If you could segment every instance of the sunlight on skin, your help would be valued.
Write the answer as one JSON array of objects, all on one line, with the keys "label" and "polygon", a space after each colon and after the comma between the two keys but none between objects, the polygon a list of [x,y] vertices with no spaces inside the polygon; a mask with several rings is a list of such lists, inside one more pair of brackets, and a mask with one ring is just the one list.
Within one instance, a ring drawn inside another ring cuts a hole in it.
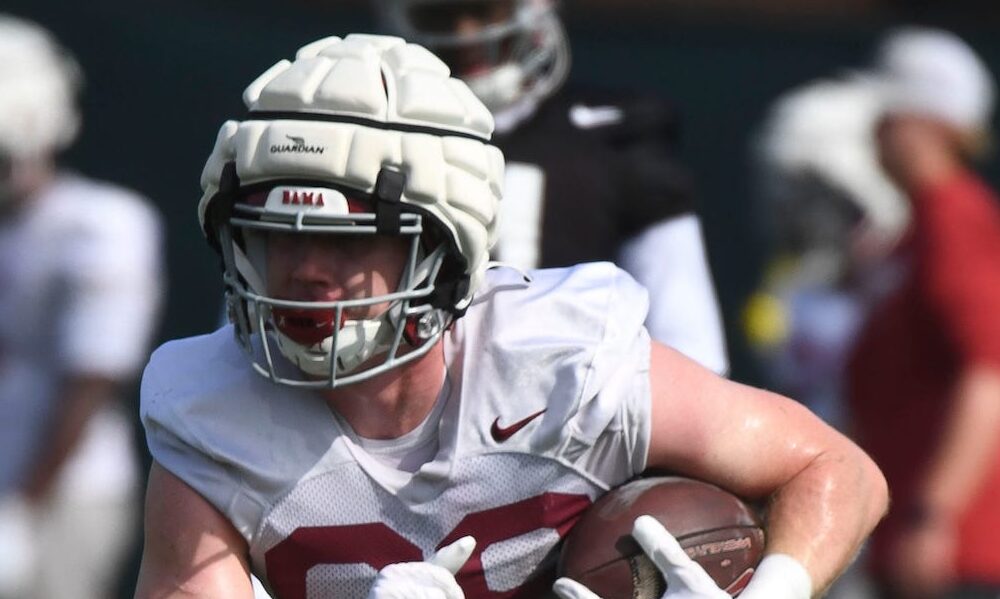
[{"label": "sunlight on skin", "polygon": [[[269,295],[277,298],[304,301],[334,301],[383,295],[397,290],[408,252],[408,246],[404,239],[379,236],[344,236],[284,233],[269,233],[267,245],[267,283]],[[369,318],[382,313],[389,307],[386,303],[352,309],[348,315],[355,319]]]}]

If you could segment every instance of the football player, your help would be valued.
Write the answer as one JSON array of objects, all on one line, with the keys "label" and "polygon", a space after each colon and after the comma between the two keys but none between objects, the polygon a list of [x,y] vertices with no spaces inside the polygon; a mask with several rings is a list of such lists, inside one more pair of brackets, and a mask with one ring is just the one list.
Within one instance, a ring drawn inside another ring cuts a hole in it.
[{"label": "football player", "polygon": [[[791,400],[729,381],[649,338],[644,328],[646,291],[609,262],[523,273],[490,265],[503,177],[503,154],[489,142],[494,121],[485,106],[428,50],[392,37],[352,35],[316,41],[268,69],[245,89],[246,117],[224,123],[203,172],[199,220],[209,241],[222,258],[233,324],[207,335],[170,342],[155,352],[143,376],[141,413],[154,460],[147,492],[145,547],[137,597],[249,598],[251,571],[279,598],[538,597],[550,591],[558,542],[596,497],[649,468],[663,468],[720,484],[746,498],[769,502],[768,552],[744,593],[746,597],[802,599],[821,592],[846,564],[886,508],[887,493],[879,470],[855,445]],[[725,597],[657,522],[639,518],[635,534],[671,581],[667,597]],[[569,579],[554,586],[563,597],[587,597],[589,591]]]},{"label": "football player", "polygon": [[73,141],[80,120],[74,102],[81,75],[73,59],[39,25],[0,14],[0,308],[5,316],[0,321],[0,596],[38,599],[83,598],[103,599],[114,592],[119,573],[137,531],[139,500],[138,465],[133,445],[132,418],[123,403],[123,385],[132,384],[147,356],[161,299],[160,219],[145,199],[131,191],[62,170],[55,165],[55,155]]},{"label": "football player", "polygon": [[[991,129],[997,94],[996,78],[981,57],[964,40],[950,32],[932,28],[908,27],[891,31],[879,45],[873,71],[885,85],[885,107],[877,128],[878,155],[887,175],[902,190],[912,212],[912,226],[901,249],[906,266],[890,294],[872,310],[848,363],[847,389],[856,439],[882,464],[899,506],[872,537],[869,565],[880,596],[888,599],[935,597],[995,597],[1000,595],[1000,549],[995,542],[995,531],[1000,530],[1000,270],[1000,198],[972,169],[974,158],[982,158]],[[884,434],[887,421],[907,432],[890,442]]]},{"label": "football player", "polygon": [[775,388],[800,400],[826,420],[844,430],[846,417],[841,389],[847,355],[867,311],[891,283],[894,261],[889,259],[909,222],[909,209],[901,192],[884,174],[878,162],[874,131],[883,109],[881,86],[873,77],[853,76],[809,82],[777,98],[754,145],[761,200],[759,212],[774,249],[761,288],[750,298],[743,316],[748,338],[763,361]]},{"label": "football player", "polygon": [[569,89],[562,87],[571,65],[568,41],[552,0],[376,0],[382,29],[424,46],[442,58],[493,112],[496,122],[494,142],[506,155],[505,194],[495,258],[520,268],[559,267],[592,261],[614,261],[650,291],[650,306],[645,324],[651,335],[720,374],[728,370],[724,333],[706,256],[689,173],[674,159],[676,128],[674,111],[658,96],[597,89]]}]

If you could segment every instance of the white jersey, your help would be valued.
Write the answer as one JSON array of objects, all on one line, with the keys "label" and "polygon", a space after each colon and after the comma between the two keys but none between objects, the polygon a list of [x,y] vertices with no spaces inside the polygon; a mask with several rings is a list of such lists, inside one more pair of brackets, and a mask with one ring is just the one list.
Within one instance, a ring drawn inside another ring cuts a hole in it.
[{"label": "white jersey", "polygon": [[[21,484],[46,435],[57,405],[60,379],[67,374],[93,374],[124,380],[136,375],[147,355],[161,293],[161,233],[157,214],[138,195],[117,187],[73,176],[60,176],[23,210],[0,220],[0,329],[0,495]],[[120,495],[133,489],[135,476],[130,418],[110,406],[90,421],[78,448],[65,466],[57,483],[78,497]]]},{"label": "white jersey", "polygon": [[[141,412],[152,454],[160,464],[189,484],[227,516],[248,541],[253,570],[280,599],[365,598],[377,571],[391,562],[422,560],[465,534],[477,538],[476,552],[456,577],[468,598],[543,596],[551,584],[557,544],[592,500],[643,470],[649,441],[649,339],[642,325],[647,309],[646,291],[609,263],[533,272],[530,284],[512,269],[492,270],[474,304],[443,338],[448,376],[438,404],[425,423],[436,430],[437,450],[414,472],[394,468],[362,448],[367,444],[313,392],[276,386],[252,371],[229,326],[210,335],[167,343],[155,352],[143,378]],[[398,443],[414,444],[409,434]]]}]

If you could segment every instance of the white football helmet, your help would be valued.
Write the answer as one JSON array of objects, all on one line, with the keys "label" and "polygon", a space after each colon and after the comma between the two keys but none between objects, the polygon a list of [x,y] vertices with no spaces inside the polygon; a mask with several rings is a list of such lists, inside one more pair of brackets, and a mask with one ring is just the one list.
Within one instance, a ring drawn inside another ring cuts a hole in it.
[{"label": "white football helmet", "polygon": [[[495,113],[501,112],[523,101],[539,102],[552,94],[564,83],[570,69],[570,53],[568,41],[552,0],[377,0],[378,13],[383,29],[426,47],[447,62],[455,75],[463,79],[480,99]],[[476,22],[474,27],[465,26],[466,22]]]},{"label": "white football helmet", "polygon": [[[250,355],[256,370],[274,381],[295,386],[335,388],[374,376],[425,354],[453,319],[464,313],[481,281],[495,235],[503,169],[503,154],[488,142],[494,125],[490,113],[461,80],[450,78],[447,66],[425,49],[393,37],[354,34],[343,39],[330,37],[300,48],[294,61],[281,60],[247,87],[243,99],[250,112],[243,120],[224,123],[203,173],[199,218],[206,235],[223,257],[228,303],[238,337]],[[410,254],[397,292],[385,295],[326,302],[291,301],[268,295],[265,234],[270,231],[331,235],[393,235],[408,239]],[[350,320],[351,311],[385,303],[390,307],[377,317]],[[299,371],[288,373],[271,357],[275,346]]]},{"label": "white football helmet", "polygon": [[764,195],[771,203],[767,211],[786,250],[802,252],[819,249],[846,257],[846,251],[863,249],[849,247],[852,242],[862,242],[873,259],[892,248],[910,223],[909,206],[902,194],[884,173],[879,163],[875,140],[875,127],[884,109],[879,83],[865,77],[857,76],[838,80],[823,80],[805,85],[780,97],[771,110],[758,139],[756,149]]},{"label": "white football helmet", "polygon": [[0,205],[10,196],[10,168],[22,160],[45,157],[68,146],[75,138],[79,128],[79,116],[75,101],[82,78],[79,68],[71,56],[61,48],[47,31],[34,23],[8,15],[0,14],[0,159],[3,163],[4,172],[0,172]]}]

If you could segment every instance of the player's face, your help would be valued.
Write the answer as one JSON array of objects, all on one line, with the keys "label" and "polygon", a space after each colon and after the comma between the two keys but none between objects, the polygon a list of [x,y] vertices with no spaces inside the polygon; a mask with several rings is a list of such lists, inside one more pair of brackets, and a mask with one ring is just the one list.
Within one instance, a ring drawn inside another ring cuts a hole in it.
[{"label": "player's face", "polygon": [[[505,22],[513,16],[515,9],[515,0],[457,0],[450,2],[419,4],[413,8],[412,18],[416,26],[423,31],[444,34],[454,34],[460,37],[471,38],[487,27]],[[458,75],[462,77],[474,76],[503,61],[505,53],[509,52],[509,41],[502,40],[492,44],[472,44],[451,48],[440,48],[435,51],[452,69]]]},{"label": "player's face", "polygon": [[418,4],[413,7],[411,16],[418,29],[433,33],[442,33],[475,34],[487,26],[503,22],[511,17],[514,11],[514,0],[455,0],[455,1]]},{"label": "player's face", "polygon": [[[391,293],[397,290],[408,255],[408,243],[401,238],[378,235],[331,235],[270,232],[267,241],[267,282],[269,295],[282,299],[301,301],[338,301],[364,298]],[[345,317],[356,319],[370,318],[384,311],[389,306],[382,304],[345,310]]]}]

